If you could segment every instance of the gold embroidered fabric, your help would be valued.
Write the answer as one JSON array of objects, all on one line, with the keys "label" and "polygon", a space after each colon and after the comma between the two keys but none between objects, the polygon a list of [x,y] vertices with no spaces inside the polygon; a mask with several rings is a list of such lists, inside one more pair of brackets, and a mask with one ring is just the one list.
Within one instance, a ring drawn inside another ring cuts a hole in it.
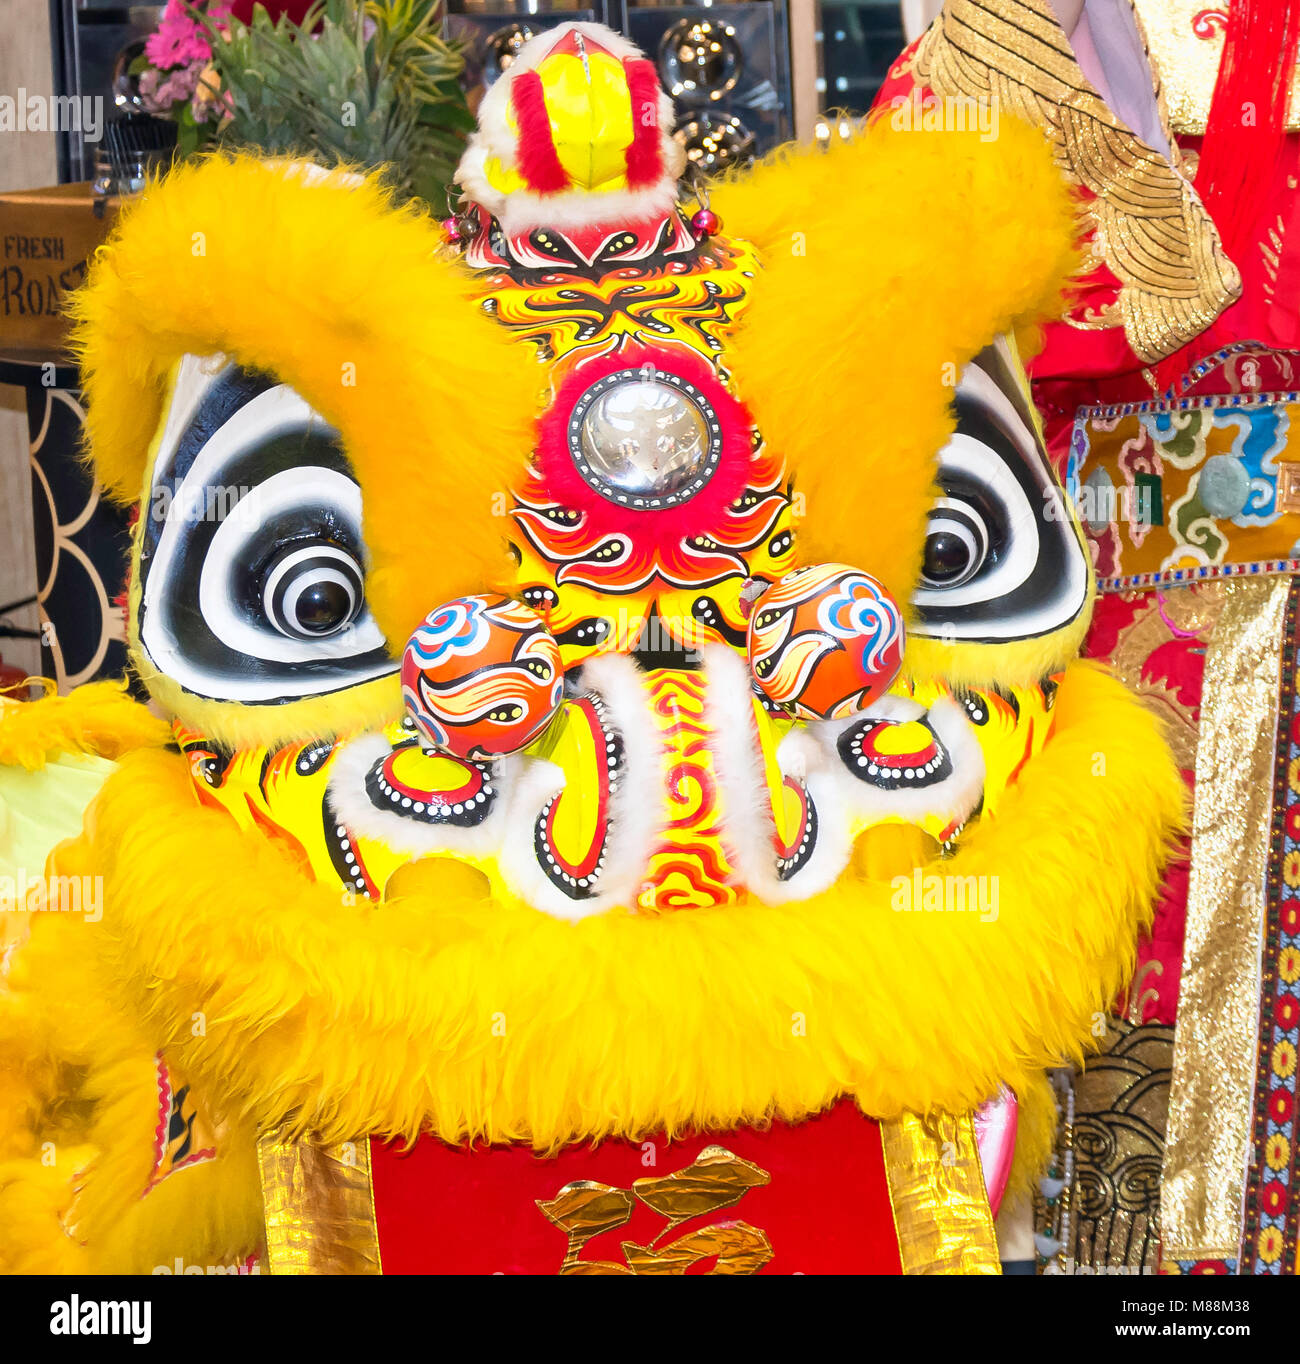
[{"label": "gold embroidered fabric", "polygon": [[1073,1142],[1075,1176],[1071,1199],[1072,1244],[1066,1250],[1075,1268],[1108,1269],[1124,1268],[1136,1273],[1156,1273],[1159,1242],[1158,1215],[1174,1028],[1156,1023],[1139,1026],[1118,1018],[1107,1019],[1107,1049],[1089,1060],[1074,1081],[1075,1100]]},{"label": "gold embroidered fabric", "polygon": [[[719,1145],[710,1145],[689,1165],[666,1176],[637,1179],[628,1190],[589,1179],[567,1183],[550,1200],[538,1200],[537,1206],[544,1216],[567,1235],[567,1248],[559,1274],[683,1274],[700,1260],[715,1258],[713,1274],[738,1275],[758,1273],[773,1257],[772,1245],[763,1231],[734,1216],[712,1225],[697,1226],[671,1241],[665,1240],[687,1221],[737,1207],[751,1189],[770,1183],[770,1173]],[[645,1245],[622,1240],[623,1262],[584,1256],[591,1241],[630,1222],[638,1201],[653,1210],[665,1223]]]},{"label": "gold embroidered fabric", "polygon": [[[1149,49],[1162,74],[1169,120],[1176,133],[1198,135],[1205,133],[1213,91],[1224,46],[1229,0],[1212,4],[1205,0],[1135,0],[1135,7],[1146,32]],[[1300,82],[1293,92],[1286,122],[1289,130],[1300,130]]]},{"label": "gold embroidered fabric", "polygon": [[372,1189],[369,1142],[364,1139],[325,1147],[306,1141],[283,1141],[274,1133],[259,1139],[258,1157],[263,1195],[267,1261],[271,1274],[380,1274],[381,1267]]},{"label": "gold embroidered fabric", "polygon": [[971,1116],[939,1114],[927,1118],[907,1114],[880,1124],[888,1183],[904,1274],[997,1274],[1001,1272],[992,1216],[985,1188]]},{"label": "gold embroidered fabric", "polygon": [[[1215,228],[1180,165],[1147,145],[1122,123],[1087,80],[1047,0],[950,0],[923,39],[914,60],[915,77],[938,95],[995,99],[1000,110],[1040,126],[1050,140],[1062,170],[1095,196],[1086,208],[1095,225],[1094,245],[1120,283],[1117,318],[1135,355],[1147,365],[1164,358],[1202,332],[1241,293],[1241,274],[1223,252]],[[1105,325],[1112,319],[1094,314],[1086,325]],[[1153,73],[1154,93],[1160,102],[1159,80]]]},{"label": "gold embroidered fabric", "polygon": [[1207,649],[1195,770],[1196,782],[1183,970],[1172,1072],[1162,1194],[1163,1259],[1236,1258],[1251,1121],[1264,897],[1272,791],[1273,747],[1289,577],[1228,582],[1218,625]]}]

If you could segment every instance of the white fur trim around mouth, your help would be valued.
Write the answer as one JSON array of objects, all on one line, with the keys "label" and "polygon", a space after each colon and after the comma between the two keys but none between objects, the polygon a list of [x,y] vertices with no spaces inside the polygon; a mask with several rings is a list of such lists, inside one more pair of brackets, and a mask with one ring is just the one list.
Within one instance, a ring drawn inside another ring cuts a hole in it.
[{"label": "white fur trim around mouth", "polygon": [[596,893],[581,899],[570,898],[552,882],[538,864],[533,837],[534,826],[549,799],[565,787],[564,772],[550,763],[543,764],[553,776],[549,783],[525,781],[510,801],[506,826],[509,831],[500,854],[500,868],[509,890],[531,906],[556,918],[578,920],[619,908],[634,909],[647,866],[659,840],[664,820],[659,756],[651,727],[646,723],[644,694],[637,665],[628,657],[610,654],[590,659],[582,669],[582,682],[607,708],[610,725],[622,742],[621,770],[609,801],[608,835]]},{"label": "white fur trim around mouth", "polygon": [[[817,842],[806,864],[786,880],[779,876],[775,842],[776,828],[754,720],[752,682],[747,664],[730,646],[718,644],[702,649],[707,678],[706,717],[711,733],[710,741],[728,813],[723,838],[745,888],[766,901],[777,903],[808,898],[832,885],[848,862],[851,850],[850,827],[848,820],[826,820],[818,809]],[[783,769],[783,773],[804,781],[806,773]],[[820,749],[815,749],[814,766],[823,762]]]},{"label": "white fur trim around mouth", "polygon": [[[962,708],[945,696],[928,709],[910,698],[888,695],[848,721],[798,723],[777,747],[776,760],[782,775],[803,782],[816,822],[816,842],[804,865],[784,880],[779,874],[773,847],[775,825],[754,726],[749,672],[743,660],[726,646],[711,646],[703,651],[709,678],[707,711],[720,781],[729,806],[725,838],[747,889],[770,901],[797,901],[819,893],[835,882],[850,858],[855,831],[892,818],[919,825],[927,816],[950,824],[969,817],[983,793],[985,770],[982,751]],[[881,789],[862,782],[847,767],[836,746],[841,733],[865,720],[923,721],[946,751],[953,770],[947,778],[923,787],[902,785]]]}]

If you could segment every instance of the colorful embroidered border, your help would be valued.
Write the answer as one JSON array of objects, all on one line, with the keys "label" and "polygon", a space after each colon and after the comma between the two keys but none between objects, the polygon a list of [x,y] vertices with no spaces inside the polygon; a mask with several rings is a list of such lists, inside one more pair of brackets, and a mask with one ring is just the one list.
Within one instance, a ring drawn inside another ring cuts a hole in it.
[{"label": "colorful embroidered border", "polygon": [[[1187,398],[1167,398],[1104,406],[1082,406],[1077,410],[1075,420],[1077,424],[1088,419],[1111,419],[1135,414],[1144,415],[1213,408],[1243,408],[1257,406],[1279,406],[1300,402],[1300,391],[1275,391],[1243,394],[1204,395]],[[1209,365],[1202,365],[1194,372],[1198,376],[1205,372]]]},{"label": "colorful embroidered border", "polygon": [[[1091,420],[1216,408],[1238,409],[1300,403],[1300,390],[1236,394],[1209,395],[1179,399],[1171,397],[1107,406],[1080,406],[1076,411],[1066,466],[1066,487],[1073,503],[1088,446],[1087,423]],[[1097,591],[1106,594],[1224,578],[1300,573],[1300,559],[1291,558],[1262,561],[1248,561],[1199,566],[1185,569],[1096,578]],[[1230,347],[1196,367],[1191,377],[1198,377],[1240,347]]]},{"label": "colorful embroidered border", "polygon": [[1235,1275],[1238,1271],[1237,1267],[1238,1263],[1235,1259],[1207,1259],[1203,1260],[1165,1261],[1160,1262],[1160,1273],[1168,1275]]},{"label": "colorful embroidered border", "polygon": [[1247,1180],[1241,1248],[1242,1273],[1295,1274],[1300,1211],[1297,1199],[1296,1085],[1297,1047],[1300,1043],[1300,708],[1296,691],[1297,657],[1296,633],[1300,583],[1292,582],[1286,605],[1275,754],[1259,1020],[1259,1034],[1250,1162]]},{"label": "colorful embroidered border", "polygon": [[1189,569],[1097,579],[1097,591],[1107,593],[1171,585],[1193,581],[1232,577],[1248,577],[1300,573],[1300,559],[1287,559],[1256,562],[1201,566]]}]

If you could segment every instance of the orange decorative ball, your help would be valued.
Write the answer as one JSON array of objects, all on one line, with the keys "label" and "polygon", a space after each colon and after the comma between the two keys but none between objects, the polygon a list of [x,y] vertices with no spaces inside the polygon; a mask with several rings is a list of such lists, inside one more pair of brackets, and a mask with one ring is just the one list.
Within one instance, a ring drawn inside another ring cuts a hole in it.
[{"label": "orange decorative ball", "polygon": [[557,713],[563,696],[563,668],[559,646],[538,614],[519,600],[499,595],[472,595],[451,600],[430,613],[409,639],[404,652],[401,670],[402,695],[415,726],[434,746],[464,758],[490,759],[523,750],[543,731]]},{"label": "orange decorative ball", "polygon": [[768,699],[805,719],[842,719],[860,711],[889,689],[900,669],[905,637],[901,610],[882,584],[868,574],[847,565],[831,563],[798,568],[767,589],[754,604],[748,624],[748,654],[751,674]]}]

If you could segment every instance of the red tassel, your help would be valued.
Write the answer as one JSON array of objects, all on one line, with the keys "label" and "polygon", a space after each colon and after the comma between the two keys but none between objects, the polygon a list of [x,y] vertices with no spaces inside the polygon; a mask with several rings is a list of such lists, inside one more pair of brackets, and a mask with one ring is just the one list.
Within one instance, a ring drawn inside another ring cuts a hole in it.
[{"label": "red tassel", "polygon": [[1283,146],[1300,39],[1300,4],[1289,0],[1233,0],[1195,185],[1218,229],[1229,258],[1242,258],[1256,235]]},{"label": "red tassel", "polygon": [[560,192],[570,188],[570,180],[559,159],[553,140],[542,81],[536,71],[526,71],[513,78],[511,86],[511,99],[519,130],[517,166],[522,177],[532,191],[543,194]]},{"label": "red tassel", "polygon": [[653,63],[643,58],[628,58],[622,61],[630,96],[633,124],[633,139],[626,152],[627,180],[629,188],[636,189],[652,186],[658,182],[663,172],[663,157],[660,139],[659,112],[659,83]]}]

